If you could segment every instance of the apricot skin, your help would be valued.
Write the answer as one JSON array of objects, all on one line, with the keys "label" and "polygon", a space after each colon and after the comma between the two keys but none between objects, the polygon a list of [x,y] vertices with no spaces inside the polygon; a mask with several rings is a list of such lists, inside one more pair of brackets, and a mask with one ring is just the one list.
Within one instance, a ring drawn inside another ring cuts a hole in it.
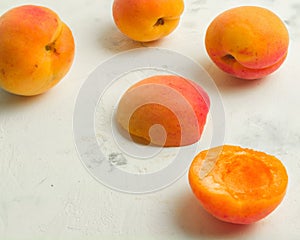
[{"label": "apricot skin", "polygon": [[[189,175],[189,181],[192,191],[200,202],[204,209],[218,219],[227,222],[238,224],[250,224],[259,221],[267,216],[276,209],[283,199],[285,195],[288,181],[288,176],[285,168],[281,162],[275,157],[265,153],[243,148],[236,146],[226,145],[203,151],[197,155],[190,166]],[[235,176],[231,180],[233,171]]]},{"label": "apricot skin", "polygon": [[260,79],[272,73],[280,67],[284,61],[287,55],[289,42],[289,35],[286,27],[279,17],[269,10],[261,7],[251,6],[243,6],[230,9],[217,16],[210,24],[206,31],[205,42],[206,49],[208,54],[212,60],[220,69],[229,74],[242,79]]},{"label": "apricot skin", "polygon": [[73,62],[75,45],[72,33],[68,26],[62,22],[57,14],[48,8],[32,5],[24,5],[12,9],[3,14],[0,19],[0,87],[9,92],[14,94],[28,96],[40,94],[48,90],[58,83],[66,74],[69,70]]},{"label": "apricot skin", "polygon": [[175,30],[179,23],[181,15],[184,9],[184,1],[182,0],[114,0],[112,11],[114,21],[119,30],[128,37],[136,41],[145,42],[154,41],[162,38],[168,35]]},{"label": "apricot skin", "polygon": [[121,127],[131,134],[134,137],[142,138],[146,143],[150,143],[161,146],[170,147],[182,146],[192,144],[199,140],[202,134],[205,124],[210,105],[209,98],[206,92],[196,83],[178,76],[172,75],[157,75],[145,79],[135,84],[126,91],[120,100],[117,111],[117,120]]}]

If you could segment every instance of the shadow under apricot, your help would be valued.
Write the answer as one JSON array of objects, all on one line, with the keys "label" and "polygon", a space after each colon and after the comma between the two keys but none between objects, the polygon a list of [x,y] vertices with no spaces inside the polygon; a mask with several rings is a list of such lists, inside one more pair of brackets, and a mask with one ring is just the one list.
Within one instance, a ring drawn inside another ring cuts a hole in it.
[{"label": "shadow under apricot", "polygon": [[240,237],[245,236],[245,234],[255,227],[255,224],[249,225],[242,225],[234,224],[223,222],[215,218],[204,210],[194,195],[192,194],[187,194],[179,201],[178,206],[178,210],[176,219],[178,225],[185,233],[185,234],[193,237],[197,237],[207,239],[204,237],[214,237],[222,239],[240,236]]},{"label": "shadow under apricot", "polygon": [[121,136],[129,141],[131,141],[135,143],[136,144],[141,145],[154,147],[158,147],[158,146],[151,143],[152,142],[144,138],[137,136],[134,135],[130,133],[122,127],[119,123],[116,118],[116,115],[114,115],[113,118],[113,123],[115,126],[118,132]]},{"label": "shadow under apricot", "polygon": [[134,41],[128,38],[124,35],[112,24],[107,24],[104,29],[101,29],[101,34],[98,39],[98,40],[100,44],[103,48],[112,52],[116,53],[128,50],[135,48],[141,47],[143,46],[139,43]]},{"label": "shadow under apricot", "polygon": [[118,53],[138,48],[149,47],[158,47],[163,39],[150,42],[141,42],[135,41],[131,39],[119,31],[116,26],[112,22],[111,24],[107,24],[104,29],[102,27],[101,32],[101,34],[98,39],[99,43],[100,43],[101,47],[114,53]]},{"label": "shadow under apricot", "polygon": [[204,68],[212,78],[220,91],[224,94],[230,94],[235,91],[247,90],[255,88],[266,83],[270,80],[271,76],[271,75],[260,79],[250,80],[241,79],[230,75],[224,72],[220,69],[212,62],[208,59],[207,59],[201,63]]},{"label": "shadow under apricot", "polygon": [[38,99],[43,98],[44,93],[39,95],[33,96],[21,96],[9,93],[2,89],[0,89],[0,113],[3,114],[6,112],[20,108],[24,108],[24,107],[29,105],[37,101]]}]

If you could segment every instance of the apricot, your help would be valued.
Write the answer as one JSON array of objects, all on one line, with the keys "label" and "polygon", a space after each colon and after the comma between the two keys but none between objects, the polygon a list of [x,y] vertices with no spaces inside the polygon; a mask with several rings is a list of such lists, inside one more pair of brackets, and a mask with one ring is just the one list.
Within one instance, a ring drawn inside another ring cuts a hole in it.
[{"label": "apricot", "polygon": [[68,26],[62,22],[57,14],[48,8],[32,5],[24,5],[9,10],[0,17],[0,87],[9,92],[14,94],[28,96],[40,94],[48,90],[58,83],[65,75],[69,70],[73,61],[74,53],[74,41],[72,33]]},{"label": "apricot", "polygon": [[165,1],[157,0],[114,0],[112,11],[114,21],[119,30],[128,37],[136,41],[145,42],[157,40],[162,38],[168,35],[175,30],[179,23],[181,15],[184,9],[184,0],[163,0]]},{"label": "apricot", "polygon": [[253,223],[269,215],[281,202],[285,195],[288,181],[288,176],[285,168],[281,161],[275,157],[265,153],[237,146],[225,145],[200,152],[194,159],[189,170],[189,182],[193,192],[204,208],[211,214],[222,221],[239,224],[248,224]]},{"label": "apricot", "polygon": [[190,80],[174,75],[156,75],[140,81],[132,86],[127,90],[119,101],[116,118],[121,127],[131,134],[134,140],[142,140],[141,142],[148,144],[152,144],[160,146],[171,147],[181,146],[193,144],[199,140],[202,134],[205,124],[210,104],[209,97],[202,87]]},{"label": "apricot", "polygon": [[207,29],[205,39],[205,44],[208,55],[219,68],[229,74],[242,79],[257,79],[262,78],[272,73],[280,67],[284,61],[287,55],[289,42],[289,35],[286,26],[279,17],[269,10],[261,7],[251,6],[242,6],[227,10],[216,17],[210,24]]}]

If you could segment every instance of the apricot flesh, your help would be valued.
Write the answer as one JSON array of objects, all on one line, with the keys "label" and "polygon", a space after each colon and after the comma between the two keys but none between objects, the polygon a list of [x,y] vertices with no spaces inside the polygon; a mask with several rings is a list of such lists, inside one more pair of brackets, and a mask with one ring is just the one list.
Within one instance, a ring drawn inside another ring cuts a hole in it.
[{"label": "apricot flesh", "polygon": [[264,218],[272,212],[281,202],[285,195],[288,182],[288,177],[286,169],[280,160],[275,157],[262,152],[237,146],[225,145],[200,152],[194,159],[189,170],[189,181],[192,191],[206,210],[215,217],[222,221],[239,224],[248,224],[256,222]]},{"label": "apricot flesh", "polygon": [[262,78],[270,74],[279,68],[282,64],[287,56],[289,41],[289,36],[288,31],[284,23],[276,14],[265,8],[254,6],[242,6],[227,10],[215,17],[207,29],[205,39],[205,44],[207,52],[214,63],[223,71],[239,78],[246,79],[257,79]]},{"label": "apricot flesh", "polygon": [[127,90],[119,101],[116,117],[119,124],[124,129],[131,135],[133,140],[138,139],[143,141],[147,144],[151,144],[168,147],[175,147],[193,144],[199,140],[202,134],[205,124],[210,105],[209,98],[207,94],[202,87],[194,82],[185,78],[173,75],[157,75],[142,80],[132,86]]}]

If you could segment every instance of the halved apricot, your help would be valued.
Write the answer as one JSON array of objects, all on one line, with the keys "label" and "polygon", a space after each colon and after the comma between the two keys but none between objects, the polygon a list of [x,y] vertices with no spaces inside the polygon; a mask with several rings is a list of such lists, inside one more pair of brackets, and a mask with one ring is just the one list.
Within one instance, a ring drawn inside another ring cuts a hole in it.
[{"label": "halved apricot", "polygon": [[224,145],[200,152],[194,159],[189,170],[189,182],[192,190],[200,202],[204,209],[220,220],[227,222],[239,224],[249,224],[257,221],[269,215],[280,203],[285,195],[288,182],[288,177],[286,169],[280,160],[275,157],[262,152],[236,146]]}]

